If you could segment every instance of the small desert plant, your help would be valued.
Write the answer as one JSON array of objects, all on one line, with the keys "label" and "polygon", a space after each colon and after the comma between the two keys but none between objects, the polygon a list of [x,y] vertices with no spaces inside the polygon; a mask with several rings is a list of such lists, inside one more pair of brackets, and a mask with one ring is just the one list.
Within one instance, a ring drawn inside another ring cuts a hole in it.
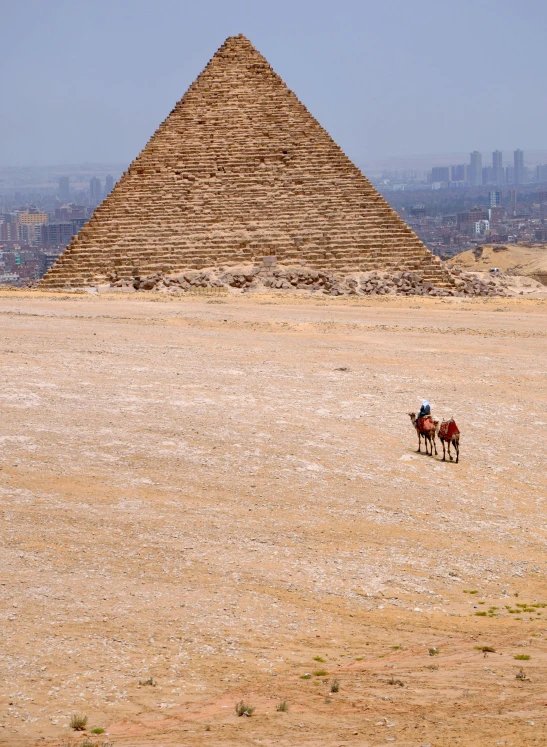
[{"label": "small desert plant", "polygon": [[478,594],[478,590],[463,590],[464,593],[470,594],[475,595],[473,594]]},{"label": "small desert plant", "polygon": [[527,654],[516,654],[518,655],[514,655],[514,659],[517,660],[526,661],[530,660],[531,656]]},{"label": "small desert plant", "polygon": [[362,661],[364,657],[357,657],[356,656],[355,661]]},{"label": "small desert plant", "polygon": [[429,655],[432,656],[438,655],[439,651],[438,651],[437,647],[431,647],[427,650],[429,651]]},{"label": "small desert plant", "polygon": [[475,649],[480,651],[483,652],[485,658],[486,658],[488,653],[495,653],[496,649],[490,646],[475,646]]},{"label": "small desert plant", "polygon": [[313,676],[309,673],[307,673],[300,676],[300,679],[311,679],[311,676]]},{"label": "small desert plant", "polygon": [[88,717],[84,715],[75,714],[71,717],[70,724],[70,728],[76,731],[84,731],[86,727],[88,721]]},{"label": "small desert plant", "polygon": [[319,677],[328,675],[328,671],[324,670],[325,669],[322,669],[314,671],[314,675]]},{"label": "small desert plant", "polygon": [[516,676],[515,674],[516,679],[522,680],[526,680],[527,679],[527,675],[525,673],[522,668],[517,673]]},{"label": "small desert plant", "polygon": [[147,679],[143,680],[139,680],[139,685],[142,686],[151,686],[155,687],[157,683],[156,682],[153,678],[154,677],[148,677]]},{"label": "small desert plant", "polygon": [[397,685],[402,687],[404,686],[404,682],[399,679],[397,679],[393,677],[392,677],[388,680],[388,684],[393,685]]},{"label": "small desert plant", "polygon": [[98,727],[91,730],[91,733],[96,734],[101,734],[105,733],[105,729],[103,728]]},{"label": "small desert plant", "polygon": [[314,655],[313,660],[324,664],[325,660],[323,657],[319,656],[315,656]]},{"label": "small desert plant", "polygon": [[333,693],[339,693],[340,683],[338,679],[333,679],[330,686],[330,692]]},{"label": "small desert plant", "polygon": [[401,650],[402,648],[402,646],[400,645],[394,645],[390,647],[392,648],[390,649],[395,650]]},{"label": "small desert plant", "polygon": [[279,712],[283,712],[285,713],[289,711],[289,708],[286,700],[282,700],[277,706],[276,710]]},{"label": "small desert plant", "polygon": [[482,616],[486,617],[487,616],[487,612],[485,611],[478,611],[474,613],[477,616]]},{"label": "small desert plant", "polygon": [[250,717],[255,712],[255,708],[247,704],[242,700],[235,704],[235,709],[236,715],[240,717],[245,716]]},{"label": "small desert plant", "polygon": [[211,731],[211,727],[209,724],[205,726],[205,731]]}]

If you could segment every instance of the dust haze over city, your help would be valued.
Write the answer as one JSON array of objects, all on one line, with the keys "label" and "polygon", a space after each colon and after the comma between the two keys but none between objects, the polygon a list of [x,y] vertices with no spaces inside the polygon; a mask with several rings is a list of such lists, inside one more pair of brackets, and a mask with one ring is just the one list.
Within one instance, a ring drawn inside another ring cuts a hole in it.
[{"label": "dust haze over city", "polygon": [[546,533],[547,158],[544,41],[547,13],[544,2],[323,2],[191,2],[127,0],[22,0],[2,7],[0,162],[0,338],[3,377],[0,476],[0,632],[1,638],[0,743],[14,747],[156,747],[172,745],[445,745],[543,745],[547,646]]}]

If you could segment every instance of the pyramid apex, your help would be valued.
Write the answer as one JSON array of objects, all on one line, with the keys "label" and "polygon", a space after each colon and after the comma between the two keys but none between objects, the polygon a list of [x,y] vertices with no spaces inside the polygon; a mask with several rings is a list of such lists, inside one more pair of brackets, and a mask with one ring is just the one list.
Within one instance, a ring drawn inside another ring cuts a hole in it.
[{"label": "pyramid apex", "polygon": [[228,37],[220,49],[224,49],[227,47],[236,47],[250,49],[255,49],[251,41],[243,34],[239,32],[239,34]]},{"label": "pyramid apex", "polygon": [[229,36],[226,40],[226,41],[237,40],[246,42],[251,43],[249,39],[242,33],[238,33],[240,34]]}]

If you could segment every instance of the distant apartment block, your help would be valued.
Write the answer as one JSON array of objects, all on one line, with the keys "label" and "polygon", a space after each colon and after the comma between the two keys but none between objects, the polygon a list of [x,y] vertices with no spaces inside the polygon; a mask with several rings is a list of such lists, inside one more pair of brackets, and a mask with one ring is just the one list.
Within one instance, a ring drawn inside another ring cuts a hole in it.
[{"label": "distant apartment block", "polygon": [[102,191],[101,180],[96,177],[92,177],[89,183],[90,199],[92,203],[97,203],[102,200],[103,196]]},{"label": "distant apartment block", "polygon": [[431,174],[431,181],[434,183],[440,182],[441,183],[448,183],[450,180],[450,168],[447,166],[443,166],[441,167],[433,167]]},{"label": "distant apartment block", "polygon": [[482,185],[488,185],[493,184],[494,180],[493,175],[493,168],[488,166],[482,168]]},{"label": "distant apartment block", "polygon": [[470,181],[472,186],[482,186],[482,157],[481,153],[477,151],[473,151],[470,155]]},{"label": "distant apartment block", "polygon": [[488,219],[483,219],[473,223],[473,235],[477,237],[485,235],[490,228],[490,224]]},{"label": "distant apartment block", "polygon": [[415,204],[410,210],[410,215],[414,218],[425,218],[427,213],[426,210],[426,206],[423,204]]},{"label": "distant apartment block", "polygon": [[524,153],[521,149],[514,150],[514,164],[513,183],[516,185],[520,185],[525,183]]},{"label": "distant apartment block", "polygon": [[489,191],[489,205],[491,208],[494,207],[501,205],[501,192],[499,191]]},{"label": "distant apartment block", "polygon": [[41,232],[42,226],[48,224],[48,213],[30,210],[26,211],[17,212],[18,238],[21,242],[30,246],[35,246],[41,244]]},{"label": "distant apartment block", "polygon": [[457,165],[451,166],[451,181],[456,182],[465,182],[469,181],[469,168],[468,164],[461,164]]},{"label": "distant apartment block", "polygon": [[503,153],[498,150],[492,152],[492,164],[493,180],[492,180],[495,185],[500,186],[505,183],[505,175],[503,167]]},{"label": "distant apartment block", "polygon": [[78,233],[85,223],[85,219],[81,218],[65,222],[54,222],[47,225],[43,225],[41,229],[41,244],[44,246],[57,246],[61,247],[65,246],[71,241],[72,237]]},{"label": "distant apartment block", "polygon": [[67,221],[86,218],[86,207],[82,205],[77,205],[72,203],[67,204],[55,209],[55,218],[60,221]]},{"label": "distant apartment block", "polygon": [[59,178],[58,183],[58,195],[61,200],[68,200],[70,196],[70,181],[68,176],[64,176]]}]

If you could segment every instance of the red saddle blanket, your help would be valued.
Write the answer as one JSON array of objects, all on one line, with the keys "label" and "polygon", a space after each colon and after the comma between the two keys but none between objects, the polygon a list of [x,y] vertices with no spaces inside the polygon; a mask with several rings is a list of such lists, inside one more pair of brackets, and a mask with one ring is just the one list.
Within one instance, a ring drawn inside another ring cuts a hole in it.
[{"label": "red saddle blanket", "polygon": [[432,420],[430,416],[424,416],[426,417],[419,418],[417,424],[418,430],[423,433],[426,433],[435,430],[435,425]]},{"label": "red saddle blanket", "polygon": [[439,437],[442,439],[451,439],[460,432],[454,420],[453,419],[442,422],[439,429]]}]

